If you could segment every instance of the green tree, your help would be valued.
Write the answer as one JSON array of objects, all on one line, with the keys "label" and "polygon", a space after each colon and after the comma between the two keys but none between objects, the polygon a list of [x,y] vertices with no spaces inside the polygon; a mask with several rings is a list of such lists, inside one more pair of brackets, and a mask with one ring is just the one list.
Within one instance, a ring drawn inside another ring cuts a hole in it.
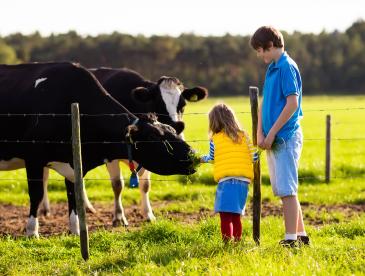
[{"label": "green tree", "polygon": [[0,64],[15,64],[19,62],[19,61],[17,58],[15,50],[10,46],[5,43],[5,42],[0,40]]}]

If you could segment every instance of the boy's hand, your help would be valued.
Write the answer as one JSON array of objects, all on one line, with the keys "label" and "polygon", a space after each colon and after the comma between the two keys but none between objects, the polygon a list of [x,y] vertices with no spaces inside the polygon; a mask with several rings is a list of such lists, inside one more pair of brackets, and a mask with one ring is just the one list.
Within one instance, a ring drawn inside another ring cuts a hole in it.
[{"label": "boy's hand", "polygon": [[275,139],[275,135],[272,135],[269,131],[269,133],[266,137],[263,143],[263,144],[262,148],[268,150],[270,150]]},{"label": "boy's hand", "polygon": [[264,143],[265,137],[262,132],[258,132],[257,135],[257,143],[258,147],[262,148],[263,150],[264,148]]}]

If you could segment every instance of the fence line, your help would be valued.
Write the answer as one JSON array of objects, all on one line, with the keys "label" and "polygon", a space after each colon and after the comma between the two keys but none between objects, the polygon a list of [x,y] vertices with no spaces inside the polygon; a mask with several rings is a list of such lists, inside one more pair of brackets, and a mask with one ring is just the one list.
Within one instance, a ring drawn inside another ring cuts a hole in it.
[{"label": "fence line", "polygon": [[[32,113],[28,114],[22,113],[17,114],[7,113],[2,113],[4,114],[0,114],[0,117],[26,117],[31,116],[48,117],[46,116],[53,117],[71,117],[71,114],[65,113],[59,113],[61,114],[53,113]],[[338,111],[361,110],[365,110],[365,107],[350,107],[346,108],[320,109],[315,109],[303,110],[303,112],[319,112]],[[106,117],[108,116],[112,117],[123,116],[128,116],[128,113],[105,114],[100,113],[102,114],[80,114],[80,117]],[[183,114],[184,116],[189,115],[206,115],[209,113],[205,112],[188,112],[190,113],[185,113]],[[132,114],[140,115],[144,115],[148,114],[153,113],[159,116],[171,116],[168,114],[164,114],[158,113],[151,112],[147,113],[134,113]],[[238,114],[249,114],[252,112],[246,111],[239,111],[234,113]],[[180,115],[178,114],[173,114],[176,115]]]},{"label": "fence line", "polygon": [[[150,178],[152,179],[144,178],[139,178],[139,180],[146,180],[161,182],[181,182],[184,177],[183,175],[181,178],[171,179],[156,179]],[[331,175],[331,179],[365,179],[365,175],[361,176],[340,176],[332,177]],[[318,180],[325,181],[325,177],[321,176],[315,177],[310,176],[306,177],[299,177],[298,180]],[[16,178],[18,179],[10,178],[2,178],[1,177],[0,182],[9,181],[14,181],[23,182],[28,181],[28,179],[26,178]],[[107,178],[85,178],[82,180],[87,181],[101,181],[105,182],[107,181],[111,181],[111,179]],[[47,180],[49,181],[58,182],[62,182],[66,181],[63,179],[51,178]],[[43,179],[29,179],[30,182],[31,181],[43,181]],[[129,178],[120,177],[122,178],[118,178],[125,181],[129,180]],[[184,176],[188,179],[189,179],[189,176]]]},{"label": "fence line", "polygon": [[[30,144],[28,143],[35,144],[70,144],[73,142],[69,141],[65,141],[35,140],[0,140],[0,143],[12,143],[19,144],[23,143]],[[128,142],[124,141],[88,141],[80,143],[84,145],[89,144],[125,144]],[[184,143],[182,142],[191,143],[197,143],[204,142],[209,143],[210,139],[196,139],[198,140],[193,140],[175,141],[165,140],[166,142],[171,143]],[[331,138],[331,141],[354,141],[365,140],[365,137],[357,137],[353,138]],[[324,137],[322,138],[305,138],[302,140],[307,141],[324,141],[327,139]],[[147,141],[141,140],[139,141],[134,141],[138,144],[139,143],[160,143],[164,141]]]},{"label": "fence line", "polygon": [[[71,140],[67,141],[35,140],[10,140],[6,139],[4,140],[0,140],[0,143],[7,143],[18,144],[22,143],[33,144],[72,144]],[[29,116],[46,117],[71,117],[71,114],[62,114],[50,113],[44,114],[40,113],[34,114],[12,114],[9,113],[5,114],[0,114],[0,117],[25,117]],[[365,107],[350,107],[348,108],[320,109],[304,110],[304,112],[313,112],[336,111],[363,110],[365,110]],[[126,144],[126,141],[87,141],[82,143],[82,145],[95,144]],[[81,117],[98,117],[107,116],[111,117],[120,116],[126,116],[128,113],[119,113],[117,114],[80,114]],[[329,141],[360,141],[365,140],[365,137],[355,137],[351,138],[337,137],[331,137]],[[208,143],[210,139],[196,139],[192,140],[188,140],[184,141],[188,143]],[[304,141],[315,141],[325,142],[327,137],[321,137],[319,138],[303,138]],[[186,113],[183,115],[207,115],[207,112],[192,112],[190,113]],[[161,143],[161,141],[136,141],[138,147],[138,143]],[[306,177],[302,178],[299,178],[299,180],[312,179],[320,179],[317,177]],[[334,122],[333,125],[346,124],[350,124],[343,122]],[[182,141],[166,141],[169,143],[178,143],[182,142]],[[248,114],[252,112],[235,112],[241,114]],[[173,181],[171,180],[163,180],[153,179],[153,181]],[[332,179],[341,178],[345,178],[349,179],[349,177],[332,177]],[[155,113],[156,115],[163,116],[168,116],[170,115],[162,114]],[[87,180],[109,180],[107,179],[84,179]],[[12,179],[0,179],[0,181],[8,181]],[[148,114],[146,113],[134,113],[138,115],[141,114]],[[53,178],[52,181],[56,181]],[[353,122],[349,122],[353,124]]]}]

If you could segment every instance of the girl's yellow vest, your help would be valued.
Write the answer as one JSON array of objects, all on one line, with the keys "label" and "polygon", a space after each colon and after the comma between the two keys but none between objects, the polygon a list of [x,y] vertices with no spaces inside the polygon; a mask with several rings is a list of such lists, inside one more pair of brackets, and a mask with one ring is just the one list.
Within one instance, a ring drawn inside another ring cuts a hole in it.
[{"label": "girl's yellow vest", "polygon": [[221,179],[225,177],[235,176],[238,177],[245,177],[253,180],[253,167],[250,143],[249,139],[242,133],[241,135],[242,139],[241,143],[235,143],[223,132],[219,132],[221,133],[214,134],[212,138],[214,145],[214,178],[217,182]]}]

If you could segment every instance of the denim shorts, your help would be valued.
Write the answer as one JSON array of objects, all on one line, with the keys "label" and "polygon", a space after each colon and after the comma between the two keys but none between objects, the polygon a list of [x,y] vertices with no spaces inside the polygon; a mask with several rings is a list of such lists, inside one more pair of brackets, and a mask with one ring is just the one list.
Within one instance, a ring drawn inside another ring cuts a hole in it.
[{"label": "denim shorts", "polygon": [[276,196],[281,197],[297,195],[298,187],[298,173],[299,161],[302,149],[303,143],[303,136],[302,131],[300,128],[294,132],[293,136],[286,141],[282,140],[276,141],[273,145],[272,150],[267,150],[267,159],[271,184],[273,192]]},{"label": "denim shorts", "polygon": [[236,213],[242,215],[244,215],[246,204],[247,197],[248,195],[249,183],[235,178],[229,178],[229,179],[219,182],[217,187],[214,208],[215,213],[221,212],[225,212]]}]

